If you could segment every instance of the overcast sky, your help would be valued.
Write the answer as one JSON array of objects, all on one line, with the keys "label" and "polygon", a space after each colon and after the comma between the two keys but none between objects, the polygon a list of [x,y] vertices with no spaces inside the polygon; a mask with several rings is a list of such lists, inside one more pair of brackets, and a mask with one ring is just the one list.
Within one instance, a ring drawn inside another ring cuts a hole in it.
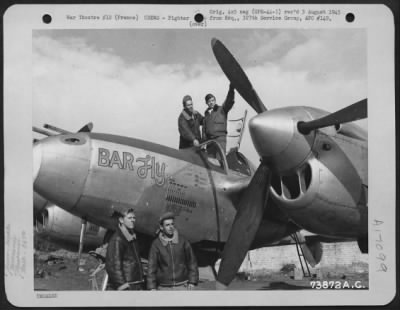
[{"label": "overcast sky", "polygon": [[[182,108],[182,97],[188,93],[193,97],[195,108],[203,114],[206,107],[203,97],[210,92],[216,95],[218,103],[222,103],[228,90],[229,82],[219,67],[211,50],[211,39],[215,37],[221,40],[240,63],[259,95],[268,109],[300,105],[316,107],[332,112],[367,97],[367,85],[366,34],[364,30],[357,29],[293,30],[289,29],[187,30],[116,29],[112,30],[51,30],[33,31],[33,124],[38,127],[48,123],[74,132],[90,121],[94,123],[94,131],[128,136],[146,140],[177,148],[179,139],[177,119]],[[256,114],[237,93],[236,103],[228,117],[239,118],[247,108],[250,118]],[[258,160],[247,129],[240,150],[254,162]],[[364,129],[368,125],[365,121],[358,122]]]}]

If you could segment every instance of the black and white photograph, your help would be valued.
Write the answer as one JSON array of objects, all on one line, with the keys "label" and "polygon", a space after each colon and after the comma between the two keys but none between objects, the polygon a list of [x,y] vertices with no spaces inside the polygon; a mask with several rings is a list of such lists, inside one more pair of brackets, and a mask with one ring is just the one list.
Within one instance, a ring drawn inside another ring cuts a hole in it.
[{"label": "black and white photograph", "polygon": [[[394,81],[387,69],[393,67],[391,50],[372,41],[391,42],[364,23],[373,10],[335,6],[223,6],[221,10],[211,6],[176,6],[160,9],[134,5],[125,7],[69,6],[47,10],[32,9],[29,15],[36,16],[34,26],[13,30],[25,38],[24,51],[5,55],[6,80],[23,84],[19,89],[9,83],[5,87],[5,132],[6,170],[15,162],[21,163],[14,173],[6,172],[5,230],[5,254],[6,290],[15,297],[17,281],[29,282],[27,288],[35,305],[169,306],[174,305],[321,305],[373,303],[379,279],[388,279],[386,295],[374,302],[389,301],[394,283],[394,237],[389,234],[394,228],[394,184],[383,189],[378,180],[367,177],[394,163],[394,145],[381,155],[381,135],[394,140],[394,98],[390,91]],[[29,110],[28,115],[15,120],[16,110],[10,99]],[[116,304],[105,300],[112,290],[122,297]],[[385,206],[375,204],[381,200],[377,192],[387,192]],[[17,179],[22,179],[23,194],[15,193]],[[376,10],[385,21],[387,10],[377,5]],[[14,220],[22,211],[25,219],[17,225]],[[8,14],[20,17],[21,11],[16,8]],[[18,53],[25,53],[30,56],[22,61]],[[385,107],[386,112],[378,116],[379,107]],[[394,165],[388,174],[394,181]],[[284,295],[299,299],[297,304]]]}]

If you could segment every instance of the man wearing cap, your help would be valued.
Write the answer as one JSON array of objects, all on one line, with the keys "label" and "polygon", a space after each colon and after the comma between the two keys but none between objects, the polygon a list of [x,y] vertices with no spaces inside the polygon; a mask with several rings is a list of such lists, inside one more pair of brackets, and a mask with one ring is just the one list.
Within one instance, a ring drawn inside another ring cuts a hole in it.
[{"label": "man wearing cap", "polygon": [[190,244],[182,235],[178,235],[178,231],[174,227],[174,213],[168,212],[163,214],[160,218],[159,224],[160,232],[157,238],[153,242],[150,250],[148,262],[147,289],[152,290],[191,290],[197,285],[199,276],[198,271],[197,262]]},{"label": "man wearing cap", "polygon": [[222,106],[217,105],[215,96],[212,94],[208,94],[205,96],[205,100],[208,107],[205,113],[203,125],[203,138],[207,140],[214,140],[218,142],[226,154],[227,132],[227,119],[228,113],[231,109],[234,103],[234,87],[230,84],[228,93],[226,98]]},{"label": "man wearing cap", "polygon": [[109,283],[112,289],[117,290],[140,290],[144,289],[144,280],[143,271],[138,249],[138,245],[134,229],[136,218],[133,209],[129,209],[121,213],[117,212],[118,222],[118,226],[115,233],[111,238],[108,245],[106,257],[106,270],[109,277]]},{"label": "man wearing cap", "polygon": [[191,96],[187,95],[183,97],[183,110],[179,116],[178,121],[178,127],[180,135],[179,148],[180,149],[188,148],[194,146],[198,146],[201,141],[201,134],[200,127],[203,122],[203,116],[193,108],[193,102]]}]

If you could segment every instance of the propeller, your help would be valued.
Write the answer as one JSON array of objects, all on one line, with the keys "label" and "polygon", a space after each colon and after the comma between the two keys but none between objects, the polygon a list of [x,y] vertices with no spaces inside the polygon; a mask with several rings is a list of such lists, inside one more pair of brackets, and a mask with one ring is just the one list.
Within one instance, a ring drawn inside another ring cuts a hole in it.
[{"label": "propeller", "polygon": [[217,289],[224,289],[234,278],[255,236],[262,218],[268,197],[271,174],[269,167],[262,162],[258,168],[240,200],[238,205],[238,209],[227,241],[225,244],[217,277]]},{"label": "propeller", "polygon": [[[225,244],[217,277],[216,289],[224,289],[233,280],[248,250],[249,250],[262,219],[268,196],[271,176],[269,167],[262,161],[245,191],[242,196],[238,204],[237,212],[231,228],[229,236]],[[214,38],[211,43],[214,54],[220,66],[232,85],[257,113],[268,111],[254,89],[247,76],[237,61],[224,45],[218,40]]]},{"label": "propeller", "polygon": [[211,43],[214,54],[221,68],[233,86],[239,93],[249,104],[257,113],[261,113],[267,110],[259,97],[254,89],[247,76],[239,64],[233,56],[229,51],[222,43],[222,42],[214,38],[213,38]]},{"label": "propeller", "polygon": [[[323,253],[323,247],[320,241],[314,241],[308,242],[306,239],[306,244],[313,257],[315,264],[317,264],[321,261]],[[313,265],[312,267],[314,267]]]},{"label": "propeller", "polygon": [[[217,277],[216,289],[223,289],[233,280],[247,252],[250,248],[263,216],[264,211],[267,207],[267,200],[269,193],[271,174],[271,168],[268,163],[268,156],[263,158],[260,165],[257,169],[249,185],[245,190],[238,204],[237,211],[231,229],[229,236],[225,244]],[[268,115],[266,108],[257,94],[244,71],[234,57],[220,41],[214,38],[211,43],[213,52],[220,66],[232,85],[239,93],[258,114],[264,114],[256,116],[252,119],[253,127],[253,134],[257,136],[256,142],[263,143],[263,134],[265,130],[264,122],[269,119],[274,119]],[[364,118],[367,116],[367,98],[348,107],[320,119],[309,122],[298,122],[298,129],[301,133],[305,134],[315,129]],[[320,255],[313,256],[313,251],[304,242],[303,249],[307,260],[312,264],[318,263],[320,259]],[[276,148],[279,145],[274,138],[272,144],[268,146]],[[288,133],[293,133],[289,129]],[[274,126],[274,123],[268,125]],[[280,140],[283,137],[278,136]]]},{"label": "propeller", "polygon": [[367,98],[357,102],[340,110],[330,114],[324,117],[307,122],[299,122],[297,126],[300,133],[307,135],[313,130],[330,126],[337,125],[343,123],[350,122],[366,118],[367,116]]}]

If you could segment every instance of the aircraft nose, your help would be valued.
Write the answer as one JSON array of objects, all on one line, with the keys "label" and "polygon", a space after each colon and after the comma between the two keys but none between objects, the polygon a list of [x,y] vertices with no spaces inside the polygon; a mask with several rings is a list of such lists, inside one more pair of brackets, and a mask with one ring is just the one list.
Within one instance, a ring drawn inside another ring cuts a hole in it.
[{"label": "aircraft nose", "polygon": [[302,135],[297,130],[297,124],[300,119],[305,119],[306,117],[302,108],[292,107],[288,107],[264,112],[256,116],[249,121],[249,130],[255,147],[260,157],[273,165],[274,169],[278,172],[283,173],[300,165],[307,157],[310,153],[315,137],[315,132],[308,135]]},{"label": "aircraft nose", "polygon": [[53,202],[66,210],[75,206],[82,194],[89,169],[90,161],[90,137],[86,134],[81,133],[79,134],[58,135],[43,139],[34,146],[33,167],[34,190],[46,199]]}]

